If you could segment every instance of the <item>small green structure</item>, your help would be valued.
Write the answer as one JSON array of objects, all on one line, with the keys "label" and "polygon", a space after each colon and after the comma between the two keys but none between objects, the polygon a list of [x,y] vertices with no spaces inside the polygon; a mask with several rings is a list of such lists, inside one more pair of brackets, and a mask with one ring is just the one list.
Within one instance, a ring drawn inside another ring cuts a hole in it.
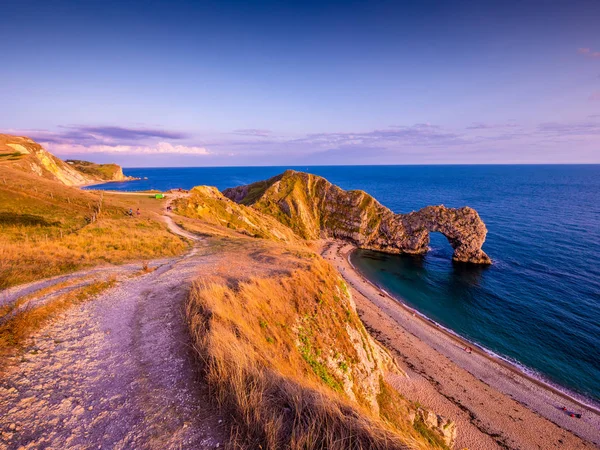
[{"label": "small green structure", "polygon": [[156,194],[155,193],[155,198],[158,199],[163,199],[165,198],[164,194],[160,193]]}]

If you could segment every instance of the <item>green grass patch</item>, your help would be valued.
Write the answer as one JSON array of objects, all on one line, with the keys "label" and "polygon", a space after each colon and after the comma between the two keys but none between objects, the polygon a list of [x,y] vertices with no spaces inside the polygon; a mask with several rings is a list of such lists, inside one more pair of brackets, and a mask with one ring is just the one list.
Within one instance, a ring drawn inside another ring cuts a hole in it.
[{"label": "green grass patch", "polygon": [[311,342],[310,331],[303,327],[300,329],[299,338],[301,344],[299,349],[301,355],[304,360],[311,368],[314,373],[328,386],[334,390],[341,393],[343,392],[343,386],[329,371],[325,364],[319,359],[321,352],[319,348],[314,348]]}]

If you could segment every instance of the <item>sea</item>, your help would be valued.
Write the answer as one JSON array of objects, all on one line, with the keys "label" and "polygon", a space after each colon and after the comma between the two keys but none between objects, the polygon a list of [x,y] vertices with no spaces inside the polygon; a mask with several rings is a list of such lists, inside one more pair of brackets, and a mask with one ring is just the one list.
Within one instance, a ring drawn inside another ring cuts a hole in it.
[{"label": "sea", "polygon": [[452,250],[444,235],[431,233],[430,250],[425,256],[391,255],[360,249],[352,254],[351,261],[363,275],[402,302],[488,352],[512,363],[523,371],[596,406],[600,405],[600,165],[479,165],[474,166],[332,166],[284,167],[157,168],[129,168],[124,173],[143,179],[124,183],[110,183],[92,188],[128,191],[181,188],[188,189],[197,185],[211,185],[222,189],[266,179],[290,168],[320,175],[344,189],[359,189],[365,191],[396,213],[407,213],[429,205],[470,206],[477,210],[489,230],[483,249],[494,260],[490,267],[455,264],[451,262]]}]

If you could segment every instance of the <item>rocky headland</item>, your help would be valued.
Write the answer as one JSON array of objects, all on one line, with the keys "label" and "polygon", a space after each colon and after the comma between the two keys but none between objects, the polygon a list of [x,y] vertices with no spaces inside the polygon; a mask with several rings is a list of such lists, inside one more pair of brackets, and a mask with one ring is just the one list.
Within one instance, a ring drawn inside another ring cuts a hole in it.
[{"label": "rocky headland", "polygon": [[124,175],[121,167],[115,164],[99,164],[78,160],[64,161],[49,152],[36,142],[29,138],[4,134],[0,134],[0,164],[7,166],[48,179],[58,181],[68,186],[81,186],[105,182],[118,181],[127,181],[135,179]]},{"label": "rocky headland", "polygon": [[453,260],[460,263],[491,264],[491,260],[482,248],[487,232],[485,225],[476,211],[470,207],[448,208],[442,205],[426,207],[418,211],[405,214],[395,214],[364,191],[345,191],[319,176],[290,170],[268,180],[224,190],[223,194],[230,199],[272,216],[291,228],[300,236],[307,239],[333,238],[346,240],[362,248],[391,253],[422,254],[428,252],[429,232],[440,232],[447,238],[454,251]]}]

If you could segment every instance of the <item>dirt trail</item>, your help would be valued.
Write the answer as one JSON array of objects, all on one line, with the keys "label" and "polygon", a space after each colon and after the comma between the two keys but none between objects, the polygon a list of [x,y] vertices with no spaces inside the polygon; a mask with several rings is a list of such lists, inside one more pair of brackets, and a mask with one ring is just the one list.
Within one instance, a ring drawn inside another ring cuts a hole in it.
[{"label": "dirt trail", "polygon": [[118,285],[91,301],[73,308],[33,337],[26,354],[14,359],[0,382],[0,449],[37,448],[129,448],[144,449],[215,448],[224,442],[226,437],[217,413],[209,405],[207,391],[200,381],[184,318],[183,307],[191,281],[201,272],[209,272],[218,259],[218,255],[200,256],[198,238],[177,227],[168,216],[164,219],[172,231],[196,241],[195,247],[186,256],[161,261],[151,273],[120,281]]}]

